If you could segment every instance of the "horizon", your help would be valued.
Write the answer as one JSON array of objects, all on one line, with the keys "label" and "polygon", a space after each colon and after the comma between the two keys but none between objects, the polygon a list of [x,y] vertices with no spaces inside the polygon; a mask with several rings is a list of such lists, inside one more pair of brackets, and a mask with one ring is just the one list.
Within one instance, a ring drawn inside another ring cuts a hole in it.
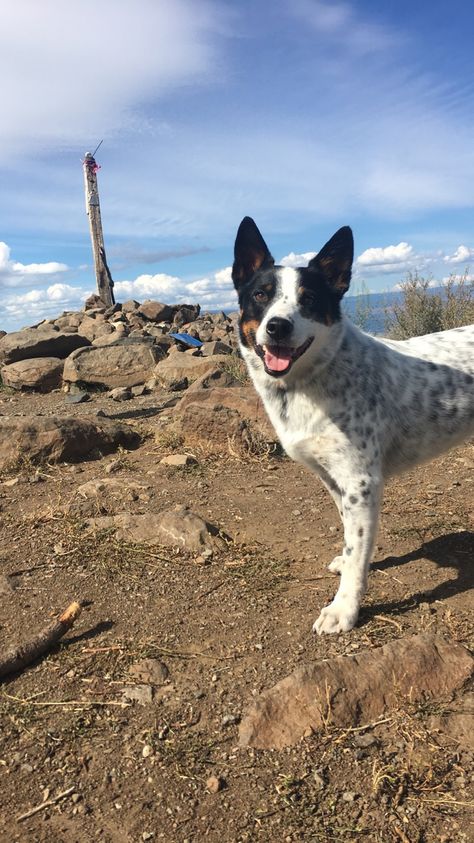
[{"label": "horizon", "polygon": [[[4,124],[0,135],[2,192],[0,199],[0,329],[10,331],[63,310],[79,309],[88,295],[96,291],[81,164],[85,152],[103,139],[97,158],[105,246],[117,297],[199,302],[204,309],[235,309],[237,302],[230,275],[234,237],[243,215],[254,217],[273,255],[283,265],[304,265],[342,224],[352,225],[356,246],[352,292],[390,292],[414,270],[440,284],[451,274],[468,273],[474,254],[472,226],[474,161],[472,154],[474,73],[468,47],[474,12],[468,2],[455,2],[448,17],[440,0],[430,4],[430,13],[403,0],[394,10],[368,1],[281,0],[273,5],[245,0],[237,7],[228,0],[159,0],[137,0],[132,9],[124,0],[104,0],[98,8],[91,2],[47,0],[40,7],[28,0],[20,0],[2,13],[0,68],[8,82],[4,94]],[[100,51],[100,68],[90,59]]]}]

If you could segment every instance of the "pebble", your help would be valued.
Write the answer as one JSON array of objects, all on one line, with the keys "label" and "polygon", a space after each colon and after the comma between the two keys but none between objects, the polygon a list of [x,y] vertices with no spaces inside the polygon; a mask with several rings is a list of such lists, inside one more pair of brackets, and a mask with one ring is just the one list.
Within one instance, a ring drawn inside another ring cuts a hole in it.
[{"label": "pebble", "polygon": [[239,715],[229,714],[227,714],[222,717],[221,722],[221,726],[226,727],[231,725],[235,725],[239,723],[241,719]]},{"label": "pebble", "polygon": [[360,748],[367,748],[371,746],[377,742],[377,740],[374,735],[369,732],[365,732],[367,733],[358,734],[354,736],[353,741],[356,746]]},{"label": "pebble", "polygon": [[221,791],[225,786],[225,782],[223,778],[214,776],[210,776],[206,782],[206,789],[211,793],[217,793]]},{"label": "pebble", "polygon": [[356,798],[356,794],[353,792],[347,791],[342,794],[342,797],[343,801],[348,802],[354,802]]},{"label": "pebble", "polygon": [[153,754],[153,749],[150,745],[146,744],[145,744],[142,750],[142,756],[143,758],[147,758],[151,755]]}]

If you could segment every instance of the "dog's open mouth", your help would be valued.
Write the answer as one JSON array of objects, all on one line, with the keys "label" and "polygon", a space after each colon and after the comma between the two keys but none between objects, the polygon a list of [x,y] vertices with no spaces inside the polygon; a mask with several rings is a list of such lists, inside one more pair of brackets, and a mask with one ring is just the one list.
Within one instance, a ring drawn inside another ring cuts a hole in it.
[{"label": "dog's open mouth", "polygon": [[288,373],[295,361],[305,353],[313,341],[313,337],[311,337],[300,346],[296,348],[281,345],[279,346],[257,346],[257,352],[263,361],[266,372],[270,375],[276,377],[280,377]]}]

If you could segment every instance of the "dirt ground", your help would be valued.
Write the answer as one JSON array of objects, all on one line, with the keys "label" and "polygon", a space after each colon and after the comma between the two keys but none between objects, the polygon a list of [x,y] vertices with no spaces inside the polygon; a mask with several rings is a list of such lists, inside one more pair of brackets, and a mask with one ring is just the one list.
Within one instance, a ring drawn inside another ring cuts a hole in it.
[{"label": "dirt ground", "polygon": [[[66,407],[64,394],[18,395],[1,391],[0,413],[105,413],[124,419],[148,436],[138,450],[71,465],[23,466],[21,471],[0,477],[0,653],[46,625],[75,598],[86,603],[79,621],[52,653],[0,685],[0,840],[39,843],[237,841],[361,841],[365,843],[465,843],[474,840],[474,688],[468,688],[455,699],[417,706],[401,699],[399,709],[365,728],[344,731],[331,725],[287,751],[262,751],[238,748],[238,721],[253,697],[305,662],[373,647],[422,630],[432,630],[474,649],[473,582],[473,444],[468,444],[388,485],[369,590],[357,628],[347,634],[318,638],[310,630],[320,608],[333,597],[337,580],[325,567],[341,547],[341,528],[334,505],[315,477],[280,455],[239,458],[224,448],[222,454],[196,450],[197,465],[179,470],[158,464],[174,445],[166,420],[165,395],[157,393],[118,405],[99,394],[88,404]],[[84,528],[88,502],[77,504],[76,488],[87,480],[105,477],[106,465],[116,462],[112,477],[123,480],[123,498],[103,504],[107,512],[159,512],[174,503],[185,503],[233,539],[208,561],[171,550],[119,543],[110,533],[90,534]],[[162,661],[163,680],[152,701],[130,702],[123,690],[131,685],[130,666],[147,657]],[[150,488],[144,498],[132,499],[125,489],[132,479]],[[70,794],[23,821],[17,817],[66,791]],[[219,792],[212,792],[209,776],[218,780]]]}]

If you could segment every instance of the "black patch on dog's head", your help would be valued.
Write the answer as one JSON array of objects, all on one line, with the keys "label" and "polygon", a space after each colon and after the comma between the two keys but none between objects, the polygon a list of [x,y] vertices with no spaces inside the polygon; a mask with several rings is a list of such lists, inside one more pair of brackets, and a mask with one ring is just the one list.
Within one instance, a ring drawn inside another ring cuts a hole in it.
[{"label": "black patch on dog's head", "polygon": [[304,317],[321,321],[329,325],[341,318],[340,303],[343,296],[348,289],[350,284],[354,248],[352,230],[346,226],[339,229],[320,251],[309,263],[307,268],[299,270],[300,281],[299,300],[300,312]]},{"label": "black patch on dog's head", "polygon": [[256,343],[255,335],[258,328],[268,307],[275,295],[276,283],[274,260],[254,221],[249,217],[245,217],[239,226],[234,249],[234,261],[232,269],[232,278],[239,297],[241,313],[239,324],[241,342],[246,347],[255,347]]}]

